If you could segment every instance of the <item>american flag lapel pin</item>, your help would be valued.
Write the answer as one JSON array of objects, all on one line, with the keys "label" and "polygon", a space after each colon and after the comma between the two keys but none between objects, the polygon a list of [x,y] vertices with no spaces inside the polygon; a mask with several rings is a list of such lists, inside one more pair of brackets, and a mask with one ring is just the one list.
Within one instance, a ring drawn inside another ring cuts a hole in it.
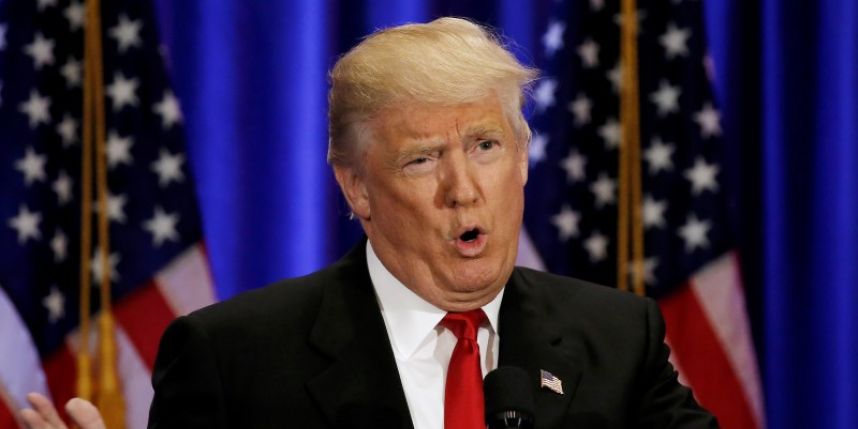
[{"label": "american flag lapel pin", "polygon": [[547,388],[560,395],[564,394],[562,386],[562,381],[551,373],[545,370],[540,370],[540,388]]}]

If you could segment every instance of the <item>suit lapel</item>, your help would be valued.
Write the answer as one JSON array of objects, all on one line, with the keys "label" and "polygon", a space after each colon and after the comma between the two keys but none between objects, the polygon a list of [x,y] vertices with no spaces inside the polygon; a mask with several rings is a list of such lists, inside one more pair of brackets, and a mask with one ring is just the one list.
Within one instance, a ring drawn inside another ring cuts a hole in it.
[{"label": "suit lapel", "polygon": [[339,262],[332,283],[325,288],[318,316],[310,336],[311,345],[332,359],[331,366],[307,383],[309,392],[325,415],[329,424],[336,427],[413,428],[391,347],[366,266],[365,240]]},{"label": "suit lapel", "polygon": [[[517,269],[513,274],[505,290],[500,312],[499,333],[501,339],[499,362],[500,366],[515,366],[525,369],[533,380],[534,397],[536,402],[536,421],[538,429],[557,427],[565,415],[575,394],[581,375],[581,367],[575,364],[577,360],[568,344],[569,338],[563,338],[558,325],[558,315],[551,313],[550,297],[541,295],[545,289],[527,283]],[[563,395],[559,394],[547,388],[540,387],[540,370],[548,371],[562,381]]]}]

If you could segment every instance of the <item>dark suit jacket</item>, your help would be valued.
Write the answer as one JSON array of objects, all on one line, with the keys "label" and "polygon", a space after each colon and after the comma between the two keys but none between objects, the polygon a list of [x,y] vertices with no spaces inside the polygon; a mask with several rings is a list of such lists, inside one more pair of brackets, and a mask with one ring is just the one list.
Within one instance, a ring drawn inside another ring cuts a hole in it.
[{"label": "dark suit jacket", "polygon": [[[391,348],[367,270],[364,246],[360,245],[341,260],[325,270],[253,291],[177,319],[163,335],[153,375],[155,393],[150,412],[149,428],[331,428],[336,427],[413,428]],[[678,383],[663,342],[664,325],[657,307],[651,300],[566,278],[517,267],[508,282],[501,307],[499,327],[500,343],[499,364],[522,367],[531,374],[537,406],[537,428],[717,428],[715,419],[695,403],[690,391]],[[566,394],[560,395],[539,386],[539,369],[545,369],[561,379]]]}]

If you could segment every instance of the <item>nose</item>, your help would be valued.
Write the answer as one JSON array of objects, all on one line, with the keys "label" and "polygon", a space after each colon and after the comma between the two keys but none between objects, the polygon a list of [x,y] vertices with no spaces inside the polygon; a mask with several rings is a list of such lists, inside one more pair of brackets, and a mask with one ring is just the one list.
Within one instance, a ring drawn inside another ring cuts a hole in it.
[{"label": "nose", "polygon": [[475,205],[479,201],[480,195],[479,188],[474,176],[474,172],[463,153],[457,153],[453,152],[448,158],[443,173],[443,178],[444,200],[446,205],[453,208],[460,207],[467,207]]}]

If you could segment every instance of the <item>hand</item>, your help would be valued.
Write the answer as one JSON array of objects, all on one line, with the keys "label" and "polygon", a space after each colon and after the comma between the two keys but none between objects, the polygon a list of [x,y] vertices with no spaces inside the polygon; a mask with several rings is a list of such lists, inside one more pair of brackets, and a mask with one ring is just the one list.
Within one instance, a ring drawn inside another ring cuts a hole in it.
[{"label": "hand", "polygon": [[[26,398],[33,408],[28,408],[21,410],[20,414],[29,429],[69,429],[60,418],[53,404],[49,399],[42,395],[37,393],[29,393]],[[104,423],[98,410],[91,402],[78,398],[74,398],[67,402],[65,409],[76,425],[83,429],[105,429]]]}]

